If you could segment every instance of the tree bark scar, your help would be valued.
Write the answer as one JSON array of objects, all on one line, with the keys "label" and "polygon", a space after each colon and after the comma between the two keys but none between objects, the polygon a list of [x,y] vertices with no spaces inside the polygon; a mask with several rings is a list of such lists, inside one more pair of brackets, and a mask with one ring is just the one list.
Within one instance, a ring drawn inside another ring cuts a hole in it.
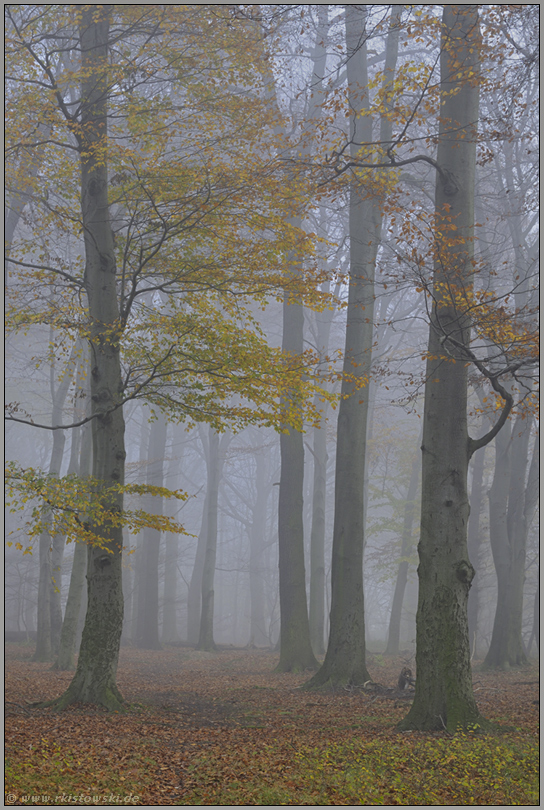
[{"label": "tree bark scar", "polygon": [[445,195],[452,196],[456,194],[459,189],[459,185],[455,177],[452,173],[445,169],[442,170],[444,179],[443,190]]},{"label": "tree bark scar", "polygon": [[475,575],[475,570],[471,564],[467,560],[463,560],[456,564],[456,575],[459,581],[470,586],[471,583]]},{"label": "tree bark scar", "polygon": [[95,403],[110,401],[111,397],[108,389],[102,389],[93,396],[92,395],[92,399]]}]

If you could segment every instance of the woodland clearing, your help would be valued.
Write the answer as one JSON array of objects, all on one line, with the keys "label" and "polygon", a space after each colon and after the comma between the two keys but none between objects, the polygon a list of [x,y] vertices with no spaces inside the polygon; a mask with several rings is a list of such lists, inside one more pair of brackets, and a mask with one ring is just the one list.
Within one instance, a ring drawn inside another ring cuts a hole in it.
[{"label": "woodland clearing", "polygon": [[408,658],[369,655],[369,669],[374,681],[387,688],[378,692],[362,689],[310,692],[300,689],[310,674],[278,674],[273,671],[280,657],[272,651],[225,649],[210,653],[183,646],[167,646],[159,652],[122,648],[117,683],[128,705],[124,713],[110,713],[78,703],[61,712],[31,706],[35,702],[53,698],[65,691],[74,673],[51,670],[50,664],[32,662],[33,644],[6,643],[6,806],[37,805],[169,806],[186,805],[289,805],[293,806],[420,805],[465,806],[538,805],[538,665],[533,661],[527,668],[498,673],[473,670],[474,689],[480,712],[504,728],[497,735],[397,732],[396,723],[406,714],[410,699],[395,691],[397,677]]}]

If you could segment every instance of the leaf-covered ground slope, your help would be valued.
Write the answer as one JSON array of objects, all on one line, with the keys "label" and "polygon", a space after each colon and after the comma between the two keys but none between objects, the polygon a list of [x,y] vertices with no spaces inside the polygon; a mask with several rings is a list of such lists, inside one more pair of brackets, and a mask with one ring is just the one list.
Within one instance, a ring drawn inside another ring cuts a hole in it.
[{"label": "leaf-covered ground slope", "polygon": [[388,689],[374,691],[308,692],[299,689],[310,674],[274,674],[278,656],[266,651],[225,650],[208,654],[182,646],[152,652],[122,649],[118,681],[128,705],[124,714],[110,714],[81,705],[60,713],[31,707],[32,703],[58,696],[69,684],[73,674],[52,671],[49,665],[31,662],[32,646],[12,643],[6,645],[6,805],[57,805],[149,806],[204,805],[462,805],[538,805],[538,665],[523,670],[497,674],[474,671],[475,691],[483,716],[512,728],[495,736],[397,733],[394,726],[407,710],[407,701],[393,691],[404,660],[370,656],[368,666],[374,680]]}]

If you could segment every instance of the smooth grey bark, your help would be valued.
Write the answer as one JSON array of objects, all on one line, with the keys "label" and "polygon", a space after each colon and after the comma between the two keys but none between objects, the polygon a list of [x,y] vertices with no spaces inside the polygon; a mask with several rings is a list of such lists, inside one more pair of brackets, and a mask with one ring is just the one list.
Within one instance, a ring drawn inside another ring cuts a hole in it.
[{"label": "smooth grey bark", "polygon": [[[34,661],[51,661],[57,651],[58,633],[54,644],[52,636],[52,624],[53,588],[52,545],[56,544],[58,552],[59,539],[50,535],[51,515],[46,512],[44,519],[44,530],[40,533],[39,546],[39,571],[37,629],[37,641]],[[75,362],[75,347],[63,371],[60,382],[56,385],[54,363],[50,367],[50,388],[52,400],[52,424],[61,424],[64,405],[73,374]],[[53,431],[51,455],[48,474],[58,477],[61,470],[66,438],[63,430]],[[59,623],[58,614],[55,614],[54,626],[59,633],[62,620],[62,614]],[[60,611],[60,601],[56,601]],[[63,535],[61,541],[64,546]]]},{"label": "smooth grey bark", "polygon": [[210,427],[208,435],[207,474],[207,528],[201,588],[201,611],[198,644],[197,649],[210,651],[216,648],[213,635],[214,611],[214,583],[217,551],[218,529],[218,510],[219,488],[225,457],[226,450],[231,439],[231,434],[220,435]]},{"label": "smooth grey bark", "polygon": [[[327,475],[327,437],[326,428],[328,403],[320,401],[316,394],[314,406],[321,416],[321,424],[313,428],[313,464],[312,514],[310,538],[310,572],[309,617],[310,641],[315,655],[322,655],[325,651],[325,518]],[[318,118],[318,110],[324,99],[324,79],[327,55],[326,46],[328,35],[328,26],[329,6],[326,4],[318,6],[318,21],[315,46],[312,56],[314,67],[314,74],[312,78],[312,101],[310,118]],[[320,359],[324,361],[328,349],[334,309],[330,308],[315,313],[316,339],[316,346]],[[326,235],[326,211],[320,207],[320,226]]]},{"label": "smooth grey bark", "polygon": [[[162,631],[162,641],[166,643],[177,643],[180,639],[177,624],[177,591],[178,577],[179,535],[175,533],[166,534],[165,541],[164,582],[164,593]],[[175,490],[181,468],[181,457],[174,457],[173,451],[174,441],[172,447],[172,457],[168,467],[167,478],[167,487]],[[176,518],[176,510],[180,509],[174,499],[170,499],[166,506],[169,517]]]},{"label": "smooth grey bark", "polygon": [[51,576],[52,572],[51,563],[51,539],[48,530],[43,530],[40,535],[39,544],[39,573],[37,607],[37,642],[33,660],[37,662],[42,661],[51,661],[53,656],[51,641],[51,619],[50,606]]},{"label": "smooth grey bark", "polygon": [[179,538],[178,534],[169,533],[165,536],[166,547],[164,573],[164,599],[162,629],[161,634],[163,643],[176,643],[180,641],[180,638],[177,626],[177,588],[178,574],[177,570],[178,562]]},{"label": "smooth grey bark", "polygon": [[[288,672],[316,668],[317,663],[311,647],[306,589],[304,550],[303,503],[304,451],[302,431],[285,425],[280,437],[280,475],[278,505],[279,594],[280,612],[280,659],[275,671]],[[292,293],[285,291],[284,296],[282,349],[285,354],[293,356],[302,354],[304,321],[303,308]],[[297,408],[296,402],[285,400],[283,404],[286,409]],[[293,267],[293,275],[297,275],[297,269]]]},{"label": "smooth grey bark", "polygon": [[[286,672],[317,668],[318,664],[312,649],[306,587],[306,578],[304,550],[303,505],[304,447],[303,433],[286,424],[280,436],[280,474],[278,508],[280,634],[279,640],[280,658],[276,671]],[[328,4],[319,9],[317,36],[312,56],[314,72],[312,78],[312,94],[309,99],[304,130],[309,142],[302,146],[304,154],[310,156],[311,150],[308,128],[320,117],[326,58],[326,51],[323,45],[328,26]],[[282,350],[289,355],[302,354],[304,349],[304,318],[303,307],[296,294],[286,290],[284,294]],[[297,402],[286,399],[284,405],[287,410],[298,407]],[[291,272],[294,280],[301,272],[293,260]],[[300,216],[294,218],[295,226],[300,227],[303,221]]]},{"label": "smooth grey bark", "polygon": [[[278,508],[279,573],[280,621],[280,658],[276,672],[292,672],[315,668],[317,663],[311,647],[306,591],[303,532],[303,493],[304,453],[302,432],[286,427],[287,432],[280,435],[280,451],[281,457]],[[293,330],[302,332],[302,307],[288,305],[287,300],[283,308],[294,310],[284,315],[284,331],[283,348],[290,344],[289,338],[293,336]],[[295,354],[302,350],[301,346],[290,350]],[[294,321],[299,320],[298,328]]]},{"label": "smooth grey bark", "polygon": [[[491,642],[484,663],[484,668],[501,669],[522,665],[527,661],[521,633],[527,536],[538,498],[538,446],[533,452],[529,473],[527,473],[529,436],[532,419],[523,420],[518,416],[514,424],[505,426],[496,439],[496,456],[493,482],[489,494],[491,544],[498,585],[498,596]],[[530,182],[524,178],[520,189],[521,172],[516,146],[505,140],[503,165],[497,156],[495,163],[502,193],[501,199],[506,210],[505,221],[509,229],[514,257],[513,287],[516,310],[522,314],[528,307],[535,306],[533,285],[531,281],[538,259],[538,236],[518,200],[529,190],[522,184]],[[510,198],[508,190],[518,188],[519,192]],[[530,387],[532,380],[527,377],[525,383]]]},{"label": "smooth grey bark", "polygon": [[199,639],[201,608],[202,579],[207,539],[208,513],[208,494],[207,492],[204,500],[201,524],[193,568],[188,590],[187,609],[187,639],[189,643],[197,645]]},{"label": "smooth grey bark", "polygon": [[[140,608],[139,595],[140,583],[142,579],[145,561],[144,556],[143,532],[139,532],[133,539],[133,551],[130,562],[131,569],[131,592],[125,591],[125,585],[128,589],[128,580],[125,572],[123,582],[125,607],[124,612],[128,611],[130,602],[130,618],[123,624],[123,633],[125,638],[135,645],[137,641],[138,621],[138,612]],[[150,424],[146,407],[141,407],[138,463],[140,469],[145,469],[149,444]]]},{"label": "smooth grey bark", "polygon": [[[224,483],[245,506],[247,510],[239,511],[228,497],[228,493],[222,490],[228,512],[244,525],[248,535],[249,545],[249,590],[243,591],[243,606],[238,610],[238,584],[235,589],[235,609],[231,611],[233,619],[232,633],[235,638],[240,618],[239,613],[250,616],[249,638],[246,646],[250,648],[270,646],[270,639],[267,628],[265,604],[266,588],[266,580],[265,539],[268,521],[268,502],[271,492],[268,470],[267,455],[265,451],[266,445],[258,444],[252,448],[251,456],[252,464],[248,465],[247,472],[254,486],[238,486],[233,478],[225,478]],[[243,575],[243,571],[236,570],[236,583]]]},{"label": "smooth grey bark", "polygon": [[[51,630],[51,644],[53,654],[56,658],[55,669],[57,667],[63,621],[61,602],[62,576],[62,567],[67,537],[63,534],[56,534],[52,540],[52,555],[51,562],[52,570],[50,596]],[[67,471],[67,475],[75,475],[80,470],[80,451],[81,428],[74,428],[71,433],[71,440],[70,457]],[[85,376],[82,365],[79,364],[76,384],[78,392],[82,390],[85,385]],[[74,409],[74,422],[77,422],[77,405]],[[88,360],[85,365],[88,366]]]},{"label": "smooth grey bark", "polygon": [[[60,637],[58,654],[54,668],[63,671],[75,669],[74,658],[76,647],[78,624],[80,615],[87,563],[87,548],[85,544],[76,542],[74,552],[68,595]],[[91,471],[92,437],[91,425],[88,423],[82,427],[82,434],[79,465],[79,477],[84,479],[88,477]],[[85,516],[82,512],[81,519],[85,521]]]},{"label": "smooth grey bark", "polygon": [[[372,357],[375,267],[382,222],[381,200],[366,196],[364,187],[354,179],[351,184],[349,210],[350,256],[349,287],[342,387],[338,418],[335,487],[335,507],[332,552],[330,630],[326,656],[320,669],[305,686],[309,689],[332,685],[361,685],[371,679],[366,666],[363,581],[365,470],[369,400],[369,384]],[[366,31],[367,6],[347,5],[345,11],[347,58],[348,96],[352,117],[350,135],[350,154],[355,160],[364,144],[373,143],[373,127],[368,90]],[[393,78],[398,52],[398,27],[393,16],[388,37],[385,70],[385,88]],[[384,116],[380,122],[380,140],[385,143],[391,140],[391,122]]]},{"label": "smooth grey bark", "polygon": [[122,571],[122,585],[124,604],[124,614],[123,627],[121,639],[121,646],[131,645],[133,642],[134,629],[133,620],[135,614],[134,601],[135,591],[134,572],[132,561],[135,550],[131,540],[130,532],[125,528],[123,534],[123,541],[124,561]]},{"label": "smooth grey bark", "polygon": [[[137,646],[141,649],[160,649],[159,626],[159,558],[161,538],[161,532],[147,525],[142,532],[141,563],[138,589]],[[158,414],[156,419],[151,423],[147,459],[146,482],[147,486],[164,487],[164,461],[166,446],[167,426],[163,414]],[[163,499],[149,494],[144,497],[144,510],[149,514],[162,515]]]},{"label": "smooth grey bark", "polygon": [[264,596],[265,592],[263,571],[264,563],[264,534],[266,523],[266,514],[269,491],[267,487],[266,464],[265,455],[259,449],[255,454],[255,500],[252,506],[252,520],[249,528],[250,542],[249,576],[250,598],[250,634],[248,647],[269,647],[269,640],[266,629]]},{"label": "smooth grey bark", "polygon": [[[418,575],[419,579],[416,650],[417,673],[415,698],[409,713],[399,724],[400,729],[434,730],[446,729],[452,733],[462,728],[485,725],[474,699],[471,674],[467,611],[468,595],[474,571],[468,557],[467,534],[469,511],[467,477],[470,455],[479,443],[470,441],[467,425],[467,365],[464,355],[444,360],[444,345],[448,339],[468,348],[470,337],[470,319],[452,305],[443,291],[454,285],[471,285],[473,273],[474,187],[479,100],[479,29],[477,5],[445,6],[443,10],[441,48],[441,100],[437,162],[440,170],[437,174],[435,198],[436,226],[434,250],[433,305],[430,324],[425,394],[422,455],[422,496]],[[451,235],[450,223],[455,225],[455,239]]]},{"label": "smooth grey bark", "polygon": [[473,458],[472,481],[470,500],[470,511],[467,536],[468,552],[469,558],[475,569],[475,576],[469,592],[468,609],[469,642],[471,653],[471,658],[477,657],[478,649],[478,622],[480,602],[478,569],[482,539],[480,520],[483,507],[483,483],[485,464],[485,446],[475,453]]},{"label": "smooth grey bark", "polygon": [[[125,453],[123,408],[120,399],[123,385],[121,372],[118,331],[120,327],[116,282],[116,266],[113,237],[109,219],[107,162],[104,151],[107,141],[107,90],[109,23],[111,6],[90,5],[82,8],[80,28],[82,73],[80,126],[76,134],[80,154],[82,219],[85,254],[84,284],[89,308],[91,368],[90,376],[92,411],[93,479],[99,482],[95,496],[100,498],[105,510],[120,514],[123,507],[123,496],[114,488],[124,483]],[[87,564],[87,610],[76,672],[68,690],[55,702],[60,708],[75,702],[99,704],[112,711],[120,708],[124,701],[115,683],[123,618],[122,573],[122,528],[106,518],[103,523],[89,527],[100,539],[100,545],[89,545]]]},{"label": "smooth grey bark", "polygon": [[490,646],[482,666],[487,669],[506,669],[527,664],[527,657],[522,637],[523,599],[527,537],[538,499],[539,479],[539,445],[536,437],[528,473],[529,446],[532,424],[532,418],[523,419],[520,414],[513,425],[507,424],[495,438],[496,457],[493,482],[489,492],[491,546],[497,578],[497,603]]},{"label": "smooth grey bark", "polygon": [[[310,543],[310,581],[309,614],[310,638],[313,650],[316,655],[322,655],[325,651],[324,641],[325,629],[325,551],[326,515],[327,465],[328,461],[326,423],[313,428],[313,447],[312,451],[314,467],[313,475],[312,512]],[[326,418],[325,410],[322,406],[322,419]]]},{"label": "smooth grey bark", "polygon": [[[327,417],[329,409],[328,403],[320,401],[316,394],[314,405],[321,417],[321,423],[312,429],[313,444],[312,451],[313,461],[312,512],[310,542],[310,585],[309,608],[310,640],[315,654],[320,655],[325,652],[325,603],[326,573],[325,550],[326,527],[327,473],[329,458],[327,448]],[[320,357],[324,359],[328,350],[330,334],[334,314],[333,310],[329,309],[315,314],[316,326],[316,344]]]},{"label": "smooth grey bark", "polygon": [[407,558],[411,551],[413,544],[412,532],[414,519],[416,511],[416,496],[420,478],[420,456],[419,451],[413,461],[410,477],[407,489],[404,510],[400,555],[401,557],[393,596],[385,655],[398,655],[400,646],[400,632],[403,602],[408,578],[409,563]]}]

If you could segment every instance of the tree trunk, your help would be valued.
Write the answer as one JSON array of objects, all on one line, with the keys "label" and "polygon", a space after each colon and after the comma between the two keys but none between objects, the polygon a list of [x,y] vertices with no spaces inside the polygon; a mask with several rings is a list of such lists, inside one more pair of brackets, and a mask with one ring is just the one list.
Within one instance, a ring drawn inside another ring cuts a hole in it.
[{"label": "tree trunk", "polygon": [[[40,569],[38,590],[37,643],[33,661],[51,661],[55,652],[52,637],[52,592],[54,588],[52,577],[53,573],[51,551],[52,543],[56,540],[58,550],[58,538],[52,538],[48,527],[51,523],[50,516],[46,514],[44,522],[45,527],[40,536],[39,543],[39,561]],[[62,424],[62,414],[65,401],[72,378],[75,356],[75,346],[69,360],[63,371],[61,382],[55,388],[55,368],[53,363],[50,368],[50,387],[52,399],[52,425]],[[60,475],[65,445],[65,434],[63,430],[55,430],[53,434],[53,443],[49,468],[49,474],[57,477]],[[55,615],[56,623],[58,625],[58,615]],[[60,610],[60,600],[58,600],[58,610]],[[62,622],[62,614],[59,621]],[[64,545],[63,536],[61,540]]]},{"label": "tree trunk", "polygon": [[52,661],[50,596],[52,568],[51,563],[51,538],[49,532],[45,529],[40,533],[39,544],[39,574],[37,608],[37,641],[33,661],[38,662]]},{"label": "tree trunk", "polygon": [[477,5],[454,6],[444,5],[443,10],[441,55],[441,111],[437,160],[441,170],[437,175],[434,283],[434,304],[431,317],[425,393],[422,457],[422,497],[418,576],[419,580],[416,655],[417,676],[415,697],[409,715],[398,725],[402,729],[435,730],[447,728],[451,732],[483,723],[475,702],[472,685],[467,612],[468,594],[474,571],[468,557],[467,528],[469,513],[467,477],[471,448],[467,427],[467,367],[465,357],[444,358],[444,347],[448,338],[468,347],[470,325],[467,319],[448,298],[444,290],[471,286],[473,270],[474,186],[478,113],[479,26]]},{"label": "tree trunk", "polygon": [[[165,543],[166,541],[164,576],[164,600],[162,630],[162,641],[168,643],[175,643],[180,640],[177,625],[177,598],[179,535],[176,533],[166,534]],[[172,446],[172,458],[168,467],[167,480],[168,488],[176,489],[181,467],[181,457],[174,458],[174,440]],[[170,499],[167,506],[168,514],[175,519],[179,508],[174,499]]]},{"label": "tree trunk", "polygon": [[494,479],[489,493],[491,546],[497,578],[497,603],[491,643],[483,665],[485,669],[505,669],[526,664],[527,658],[522,639],[523,593],[525,570],[527,536],[538,498],[538,478],[539,450],[537,437],[532,457],[527,484],[525,486],[529,443],[532,419],[522,420],[520,415],[513,426],[506,425],[496,438],[496,457]]},{"label": "tree trunk", "polygon": [[208,494],[207,492],[204,500],[201,524],[193,568],[188,590],[187,613],[187,639],[190,644],[198,644],[200,627],[202,580],[206,547],[208,527]]},{"label": "tree trunk", "polygon": [[[280,614],[280,660],[275,671],[282,672],[300,671],[318,666],[311,648],[306,590],[303,527],[303,494],[304,456],[303,435],[301,431],[291,427],[285,427],[280,437],[280,476],[278,514],[279,578]],[[303,353],[303,307],[287,291],[284,296],[283,313],[283,331],[282,348],[285,353],[296,355]],[[289,409],[290,403],[285,401],[285,407]]]},{"label": "tree trunk", "polygon": [[[76,541],[68,595],[61,632],[58,655],[54,668],[63,671],[74,669],[74,657],[76,646],[77,633],[87,564],[87,548],[85,544]],[[91,425],[88,423],[83,427],[79,466],[79,476],[86,479],[89,475],[91,466],[92,437],[91,432]],[[85,519],[83,512],[81,520]]]},{"label": "tree trunk", "polygon": [[[362,684],[371,679],[366,666],[363,582],[364,518],[364,490],[369,390],[373,336],[374,286],[376,258],[381,235],[382,214],[379,199],[366,197],[364,186],[353,180],[350,192],[349,224],[350,238],[350,273],[342,389],[338,420],[335,489],[335,505],[332,558],[330,627],[328,649],[322,666],[305,688],[317,688],[329,685]],[[358,158],[362,144],[373,142],[372,117],[368,114],[369,108],[366,36],[366,6],[346,6],[346,32],[348,89],[350,108],[353,112],[350,150],[353,158]],[[393,23],[388,37],[385,72],[385,85],[392,81],[398,52],[398,32]],[[384,116],[381,122],[380,139],[384,142],[390,140],[390,124]]]},{"label": "tree trunk", "polygon": [[[133,538],[133,552],[130,557],[131,579],[131,591],[127,592],[128,583],[125,569],[123,575],[124,613],[128,610],[130,601],[130,618],[126,617],[123,626],[122,643],[124,638],[130,638],[132,644],[137,647],[139,627],[139,617],[142,612],[141,602],[144,598],[142,585],[145,562],[145,551],[143,531],[139,531]],[[148,419],[149,412],[144,405],[140,410],[141,421],[140,426],[139,437],[138,470],[145,470],[147,461],[150,433],[150,423]],[[127,634],[127,624],[130,625],[130,635]]]},{"label": "tree trunk", "polygon": [[131,542],[131,536],[126,526],[123,533],[123,550],[126,561],[123,565],[122,580],[122,585],[124,604],[124,614],[123,627],[121,639],[121,646],[133,645],[134,627],[133,621],[134,613],[135,580],[132,562],[135,549]]},{"label": "tree trunk", "polygon": [[[142,555],[138,593],[138,612],[137,645],[139,649],[160,649],[159,628],[159,559],[161,532],[147,525],[142,531]],[[167,425],[163,416],[159,414],[151,426],[148,449],[147,460],[146,483],[150,486],[162,487],[164,483],[164,474],[163,469],[166,444]],[[145,511],[151,514],[162,515],[163,499],[152,495],[145,495]]]},{"label": "tree trunk", "polygon": [[230,440],[229,436],[223,436],[221,440],[219,434],[210,427],[208,443],[207,520],[207,535],[202,576],[200,629],[197,649],[210,651],[216,648],[213,635],[214,603],[214,583],[217,549],[219,485],[225,458],[224,454]]},{"label": "tree trunk", "polygon": [[77,134],[80,151],[82,215],[85,250],[85,282],[90,318],[91,373],[93,460],[93,478],[100,483],[97,493],[106,511],[104,522],[90,527],[101,540],[101,545],[88,546],[87,583],[87,612],[75,676],[66,692],[56,703],[60,707],[76,702],[98,704],[117,711],[124,701],[115,683],[123,618],[122,573],[122,527],[107,519],[107,510],[118,514],[123,508],[123,495],[111,487],[124,483],[125,452],[123,411],[119,399],[123,386],[120,361],[118,331],[120,327],[116,283],[116,268],[113,237],[109,219],[106,148],[107,144],[107,67],[110,6],[90,5],[82,9],[80,33],[83,80],[82,89],[81,127]]},{"label": "tree trunk", "polygon": [[166,536],[165,568],[164,603],[163,611],[162,638],[163,643],[177,643],[180,639],[177,627],[177,588],[178,574],[177,567],[178,563],[179,535],[171,533]]},{"label": "tree trunk", "polygon": [[250,528],[250,552],[249,573],[250,595],[250,637],[248,647],[269,647],[269,639],[266,631],[264,597],[265,593],[263,571],[263,545],[268,497],[266,475],[266,463],[264,453],[258,448],[255,453],[255,485],[256,495],[252,510],[252,520]]},{"label": "tree trunk", "polygon": [[420,458],[419,451],[412,464],[412,468],[406,495],[400,554],[402,559],[400,563],[394,592],[389,624],[388,639],[384,655],[399,655],[400,631],[403,601],[408,577],[409,563],[405,558],[409,555],[413,545],[412,530],[416,507],[415,501],[420,477]]},{"label": "tree trunk", "polygon": [[483,481],[485,462],[485,446],[474,455],[472,475],[472,484],[470,502],[470,510],[467,540],[469,558],[475,569],[475,577],[471,585],[468,602],[469,643],[471,652],[471,659],[477,655],[478,645],[479,588],[478,581],[479,559],[482,536],[480,525],[480,519],[483,503]]},{"label": "tree trunk", "polygon": [[314,465],[311,532],[310,545],[310,588],[309,611],[310,637],[313,650],[316,655],[325,653],[324,640],[325,598],[325,517],[327,474],[327,439],[325,407],[322,407],[322,414],[323,424],[313,429],[313,457]]},{"label": "tree trunk", "polygon": [[[58,657],[60,650],[60,642],[63,624],[61,601],[62,577],[62,566],[66,544],[66,535],[58,534],[53,537],[52,546],[52,571],[50,595],[51,630],[51,643],[54,656]],[[74,475],[78,473],[81,464],[80,453],[81,428],[72,429],[70,456],[67,475]],[[85,383],[84,365],[80,364],[78,369],[77,380],[77,389],[81,391]],[[74,406],[74,422],[77,422],[78,409]],[[53,668],[57,668],[58,658]],[[88,366],[88,360],[85,365]]]},{"label": "tree trunk", "polygon": [[[321,424],[313,428],[313,445],[312,452],[314,465],[313,471],[312,512],[310,543],[310,579],[309,612],[310,640],[315,655],[322,655],[325,651],[325,519],[327,472],[327,433],[326,429],[328,404],[315,395],[314,406],[321,416]],[[314,71],[312,79],[312,91],[309,103],[310,109],[309,120],[319,120],[325,95],[324,88],[324,79],[326,67],[329,21],[329,8],[327,4],[317,6],[318,18],[315,43],[312,56]],[[328,351],[331,327],[335,309],[327,308],[315,314],[315,340],[320,359],[324,361]],[[320,234],[327,238],[327,224],[330,212],[323,206],[319,207]],[[326,283],[325,290],[330,293],[330,284]]]}]

